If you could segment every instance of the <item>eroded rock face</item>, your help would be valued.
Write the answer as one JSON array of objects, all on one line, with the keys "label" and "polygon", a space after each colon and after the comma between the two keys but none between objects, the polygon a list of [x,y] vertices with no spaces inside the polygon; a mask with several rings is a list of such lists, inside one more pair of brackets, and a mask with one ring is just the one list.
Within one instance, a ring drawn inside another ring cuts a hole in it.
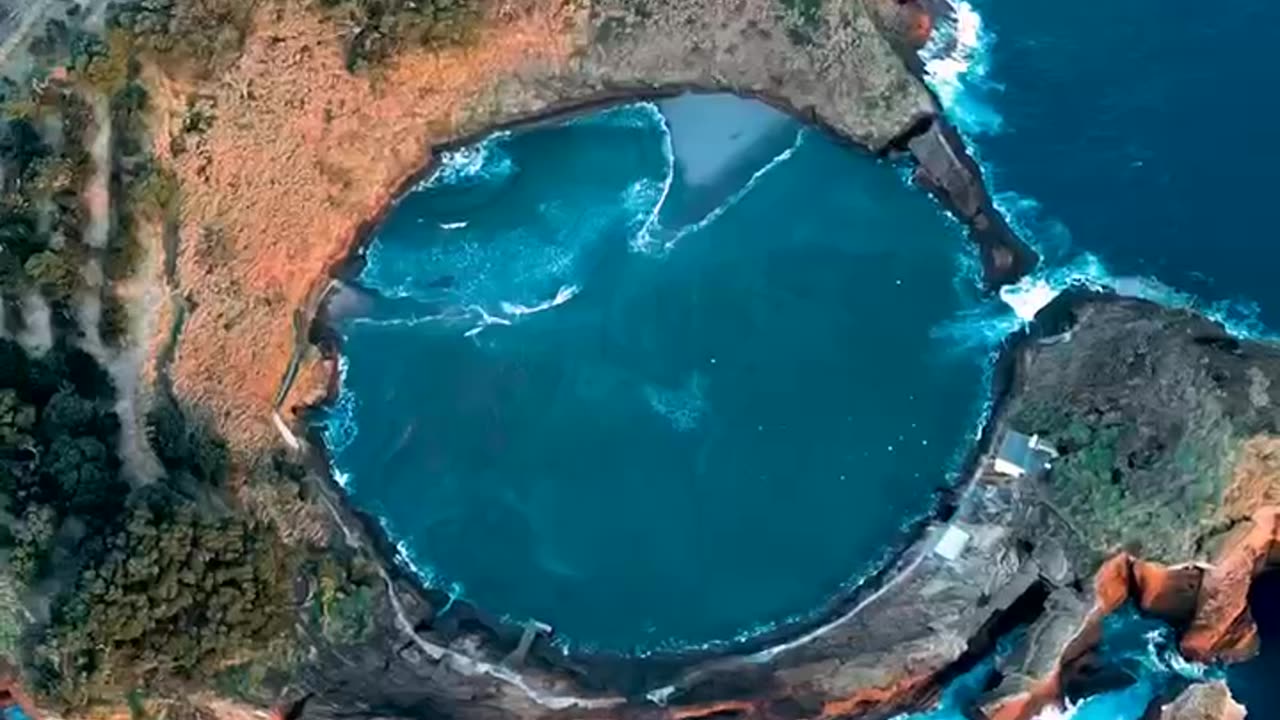
[{"label": "eroded rock face", "polygon": [[777,0],[740,0],[736,2],[708,2],[704,0],[667,0],[661,3],[638,3],[625,0],[594,0],[571,19],[573,26],[551,31],[567,32],[574,49],[565,63],[534,63],[498,80],[492,89],[465,106],[456,133],[463,136],[481,132],[559,107],[569,108],[612,96],[623,97],[646,92],[718,88],[769,100],[831,128],[834,132],[872,149],[881,149],[904,134],[914,124],[937,113],[931,97],[877,28],[875,17],[864,2],[822,2],[814,18],[799,17]]},{"label": "eroded rock face", "polygon": [[[285,0],[260,7],[240,59],[216,78],[195,83],[150,73],[158,156],[175,167],[184,191],[172,291],[196,308],[185,321],[168,370],[180,397],[211,416],[236,450],[255,453],[275,442],[272,409],[301,407],[324,382],[291,393],[280,383],[306,347],[306,331],[331,271],[341,263],[398,192],[422,172],[433,148],[476,139],[498,128],[596,105],[689,90],[728,91],[760,97],[876,153],[907,144],[907,138],[929,132],[920,172],[968,221],[989,228],[981,237],[992,281],[1010,281],[1028,269],[1035,257],[996,221],[978,171],[956,139],[942,131],[932,96],[901,55],[914,40],[881,32],[919,32],[923,10],[917,0],[825,0],[813,17],[797,17],[786,0],[596,0],[568,3],[557,0],[509,0],[497,4],[471,45],[432,52],[407,52],[376,72],[353,76],[346,67],[340,32],[305,0]],[[213,108],[218,121],[198,134],[182,129],[189,98],[196,95]],[[154,321],[156,347],[167,347],[171,323]],[[211,264],[208,239],[216,238],[220,260]]]},{"label": "eroded rock face", "polygon": [[[1005,477],[992,472],[988,457],[978,457],[946,523],[967,533],[970,543],[951,561],[932,551],[943,525],[933,524],[868,593],[833,611],[828,625],[776,637],[754,654],[664,665],[661,659],[610,662],[581,657],[555,668],[536,649],[531,664],[518,669],[522,687],[494,676],[460,675],[458,664],[433,658],[407,630],[497,665],[513,641],[483,630],[483,617],[448,627],[431,622],[430,602],[405,583],[396,585],[405,620],[385,619],[385,644],[360,647],[360,663],[315,662],[298,686],[315,692],[307,716],[335,718],[377,698],[401,716],[416,717],[432,708],[470,717],[474,705],[458,698],[484,699],[486,717],[535,717],[562,712],[612,718],[693,718],[720,714],[781,719],[887,715],[928,702],[948,668],[990,647],[993,632],[1012,617],[1033,624],[1000,669],[1004,682],[981,708],[992,720],[1026,720],[1057,699],[1099,641],[1102,619],[1129,601],[1188,629],[1185,646],[1201,655],[1233,658],[1252,647],[1253,625],[1246,606],[1249,582],[1275,554],[1276,513],[1264,505],[1272,499],[1269,446],[1256,439],[1280,420],[1259,376],[1280,378],[1280,350],[1268,345],[1235,341],[1216,325],[1192,313],[1114,297],[1064,298],[1048,310],[1037,331],[1010,350],[995,376],[1011,393],[998,407],[987,441],[1007,429],[1038,431],[1061,452],[1048,476]],[[546,698],[583,700],[562,708],[548,707]],[[657,688],[664,707],[643,694]],[[1241,455],[1236,452],[1246,442],[1260,449]]]},{"label": "eroded rock face", "polygon": [[1195,684],[1179,695],[1173,703],[1164,707],[1160,715],[1160,720],[1243,720],[1247,714],[1245,708],[1234,701],[1226,684],[1221,682]]}]

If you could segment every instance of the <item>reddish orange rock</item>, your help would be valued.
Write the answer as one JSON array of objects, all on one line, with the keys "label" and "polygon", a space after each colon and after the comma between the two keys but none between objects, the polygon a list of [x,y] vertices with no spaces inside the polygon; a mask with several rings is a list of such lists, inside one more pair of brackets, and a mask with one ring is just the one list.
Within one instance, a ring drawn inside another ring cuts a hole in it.
[{"label": "reddish orange rock", "polygon": [[1133,581],[1137,595],[1136,600],[1141,610],[1173,623],[1189,622],[1195,613],[1204,573],[1203,569],[1194,565],[1169,566],[1137,559],[1132,566]]},{"label": "reddish orange rock", "polygon": [[832,718],[855,717],[862,715],[873,709],[880,708],[893,704],[904,704],[915,698],[935,690],[936,676],[932,673],[903,677],[891,686],[866,690],[840,699],[824,702],[820,718]]},{"label": "reddish orange rock", "polygon": [[1248,596],[1253,579],[1266,568],[1280,545],[1280,508],[1270,506],[1258,510],[1245,528],[1227,543],[1213,567],[1205,573],[1194,619],[1181,642],[1182,652],[1190,658],[1201,661],[1221,660],[1235,662],[1247,659],[1257,652],[1257,630],[1248,607]]},{"label": "reddish orange rock", "polygon": [[726,701],[674,708],[669,715],[674,720],[696,720],[722,714],[752,714],[755,709],[755,704],[748,701]]}]

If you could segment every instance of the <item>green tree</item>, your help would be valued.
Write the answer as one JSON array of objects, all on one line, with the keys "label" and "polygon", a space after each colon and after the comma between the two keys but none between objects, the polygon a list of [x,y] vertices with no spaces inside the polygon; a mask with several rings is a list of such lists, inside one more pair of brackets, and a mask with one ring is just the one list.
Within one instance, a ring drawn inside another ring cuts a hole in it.
[{"label": "green tree", "polygon": [[41,414],[42,427],[47,437],[56,438],[71,433],[82,433],[92,429],[101,412],[99,406],[94,402],[78,395],[68,384],[53,395],[45,406]]},{"label": "green tree", "polygon": [[133,51],[131,39],[124,30],[117,28],[109,31],[104,52],[93,57],[88,63],[82,74],[82,78],[95,90],[109,98],[113,97],[124,90],[129,85],[132,74]]},{"label": "green tree", "polygon": [[26,273],[46,294],[52,301],[66,303],[82,287],[83,280],[77,260],[72,252],[46,250],[37,253],[27,260],[24,267]]},{"label": "green tree", "polygon": [[123,499],[130,489],[117,477],[115,457],[99,439],[89,436],[72,437],[63,435],[53,441],[46,452],[42,469],[57,494],[60,503],[68,515],[78,516],[95,525],[110,521],[123,505]]},{"label": "green tree", "polygon": [[22,401],[15,390],[7,388],[0,391],[0,448],[6,449],[28,447],[34,444],[32,433],[35,428],[37,416],[35,407]]},{"label": "green tree", "polygon": [[13,534],[15,545],[11,558],[11,563],[16,579],[25,584],[31,583],[40,575],[47,560],[57,529],[57,515],[51,507],[40,505],[30,505],[13,528]]},{"label": "green tree", "polygon": [[285,549],[268,529],[235,517],[212,517],[188,503],[168,504],[140,503],[131,510],[123,530],[111,539],[102,561],[83,572],[74,597],[59,619],[55,637],[65,691],[110,677],[120,682],[145,686],[214,672],[228,661],[285,633],[290,628],[292,563]]}]

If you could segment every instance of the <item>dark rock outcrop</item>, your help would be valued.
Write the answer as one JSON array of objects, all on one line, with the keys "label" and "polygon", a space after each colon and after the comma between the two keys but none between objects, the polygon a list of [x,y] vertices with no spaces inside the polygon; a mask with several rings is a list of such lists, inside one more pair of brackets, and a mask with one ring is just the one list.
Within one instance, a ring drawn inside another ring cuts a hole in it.
[{"label": "dark rock outcrop", "polygon": [[[874,587],[832,611],[828,624],[785,633],[744,654],[710,659],[561,657],[538,642],[522,668],[502,664],[518,637],[474,613],[444,624],[433,620],[430,601],[410,582],[389,574],[375,641],[353,648],[324,648],[292,690],[313,696],[303,717],[373,716],[543,717],[552,715],[684,718],[725,715],[771,718],[879,717],[929,702],[950,673],[985,651],[1011,618],[1033,621],[1019,646],[998,667],[1003,682],[982,706],[992,720],[1022,720],[1056,699],[1100,636],[1101,620],[1127,602],[1189,628],[1183,645],[1208,656],[1249,644],[1248,583],[1274,555],[1275,516],[1256,506],[1271,494],[1240,491],[1235,462],[1240,444],[1280,426],[1280,407],[1273,405],[1259,376],[1280,378],[1280,348],[1232,339],[1222,328],[1197,314],[1119,297],[1066,296],[1046,310],[1044,323],[1013,343],[997,370],[997,409],[983,446],[1009,428],[1040,432],[1060,453],[1048,474],[1012,478],[993,473],[986,453],[979,453],[946,521],[931,524]],[[969,542],[954,559],[935,553],[935,543],[947,526],[965,532]],[[371,524],[347,513],[344,523],[354,537]],[[1252,485],[1280,483],[1280,474],[1265,474]],[[1081,580],[1092,578],[1088,592],[1078,589]]]},{"label": "dark rock outcrop", "polygon": [[572,46],[570,63],[533,65],[497,82],[492,91],[470,102],[455,131],[456,142],[468,142],[499,128],[619,100],[669,95],[686,91],[724,91],[759,98],[878,154],[904,149],[918,161],[918,179],[933,189],[974,231],[973,238],[981,247],[988,283],[999,285],[1015,281],[1036,265],[1037,255],[1013,234],[993,206],[979,170],[956,133],[945,123],[937,104],[916,73],[914,51],[927,40],[933,25],[928,9],[918,0],[854,0],[847,2],[814,2],[811,17],[793,10],[800,4],[771,0],[743,0],[733,3],[698,0],[666,0],[660,3],[638,3],[631,0],[595,0],[584,5],[569,36]]}]

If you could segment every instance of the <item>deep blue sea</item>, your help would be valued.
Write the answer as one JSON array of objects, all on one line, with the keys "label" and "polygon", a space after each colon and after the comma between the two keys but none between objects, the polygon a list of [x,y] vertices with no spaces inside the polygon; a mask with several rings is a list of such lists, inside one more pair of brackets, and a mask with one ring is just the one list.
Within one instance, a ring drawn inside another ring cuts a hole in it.
[{"label": "deep blue sea", "polygon": [[[1200,307],[1239,330],[1272,336],[1280,326],[1280,286],[1269,271],[1279,256],[1268,170],[1280,157],[1270,140],[1279,103],[1271,90],[1270,30],[1280,24],[1280,4],[1258,0],[1214,4],[1145,0],[1083,3],[1013,0],[955,0],[956,14],[924,53],[932,86],[984,167],[1006,216],[1047,258],[1038,275],[1004,294],[1025,316],[1068,281],[1090,282],[1168,303]],[[1264,649],[1259,660],[1228,670],[1226,678],[1253,718],[1280,718],[1280,594],[1272,577],[1256,599]],[[1074,717],[1101,720],[1136,718],[1138,703],[1096,714],[1081,709]]]},{"label": "deep blue sea", "polygon": [[[1046,258],[1037,274],[993,299],[977,292],[975,261],[959,227],[893,165],[872,160],[761,106],[718,97],[633,105],[491,138],[444,155],[436,172],[403,196],[373,239],[339,307],[344,393],[323,427],[338,470],[357,502],[375,513],[425,580],[516,621],[541,619],[567,646],[637,652],[728,643],[810,615],[873,569],[951,477],[983,418],[987,372],[993,344],[1070,282],[1084,282],[1209,312],[1239,329],[1261,333],[1280,327],[1280,285],[1270,280],[1271,214],[1264,181],[1271,155],[1266,30],[1280,25],[1280,4],[1064,3],[968,0],[923,53],[930,83],[986,170],[1003,213]],[[1277,652],[1230,671],[1191,665],[1175,655],[1169,629],[1127,614],[1109,623],[1103,656],[1139,678],[1136,685],[1043,714],[1085,720],[1136,720],[1168,683],[1224,675],[1256,718],[1280,717]],[[913,720],[953,720],[990,674],[990,660],[956,683],[939,709]],[[1264,641],[1277,632],[1275,618],[1263,618]]]}]

